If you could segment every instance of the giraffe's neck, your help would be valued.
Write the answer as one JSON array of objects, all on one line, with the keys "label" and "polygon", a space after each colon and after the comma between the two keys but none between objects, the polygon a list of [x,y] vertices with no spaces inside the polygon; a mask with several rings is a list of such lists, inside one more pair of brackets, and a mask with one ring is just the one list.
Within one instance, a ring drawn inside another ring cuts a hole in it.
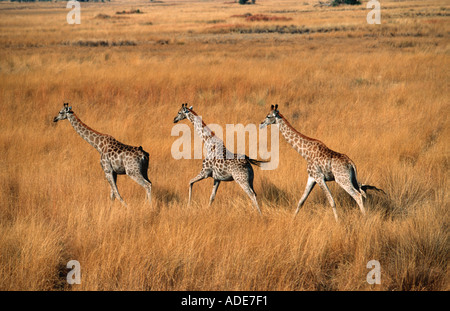
[{"label": "giraffe's neck", "polygon": [[193,124],[195,132],[201,137],[204,143],[206,143],[212,138],[215,136],[214,132],[209,129],[203,121],[201,117],[198,116],[195,112],[191,111],[187,114],[187,117]]},{"label": "giraffe's neck", "polygon": [[310,138],[300,133],[291,126],[289,122],[285,118],[285,117],[279,114],[280,117],[277,121],[278,126],[281,133],[288,143],[292,145],[295,150],[304,158],[309,161],[310,155],[310,148],[314,142],[318,142],[316,139]]},{"label": "giraffe's neck", "polygon": [[222,140],[216,136],[214,132],[203,122],[201,117],[199,117],[196,113],[191,110],[187,115],[187,118],[193,123],[194,129],[197,134],[202,140],[206,149],[206,158],[224,158],[228,157],[232,155],[226,148]]},{"label": "giraffe's neck", "polygon": [[110,136],[98,132],[92,129],[85,124],[73,113],[68,115],[68,119],[71,124],[77,133],[85,140],[91,145],[99,152],[102,153],[102,148],[104,144],[104,140]]}]

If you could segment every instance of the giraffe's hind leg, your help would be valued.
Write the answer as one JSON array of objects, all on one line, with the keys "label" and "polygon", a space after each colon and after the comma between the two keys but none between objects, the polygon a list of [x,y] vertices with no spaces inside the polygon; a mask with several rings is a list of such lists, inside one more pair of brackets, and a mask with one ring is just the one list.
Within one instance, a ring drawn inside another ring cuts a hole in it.
[{"label": "giraffe's hind leg", "polygon": [[351,181],[350,177],[346,178],[336,178],[336,182],[355,200],[358,205],[360,209],[362,214],[364,215],[366,214],[365,209],[363,203],[363,195],[357,190],[356,190]]},{"label": "giraffe's hind leg", "polygon": [[214,184],[212,192],[210,199],[209,205],[211,205],[215,198],[217,191],[218,188],[220,184],[220,180],[214,180]]},{"label": "giraffe's hind leg", "polygon": [[141,174],[144,179],[146,185],[145,187],[147,194],[147,198],[151,205],[151,190],[152,184],[148,177],[148,167],[149,161],[148,163],[148,158],[147,158],[142,161],[141,159],[141,163],[140,170]]},{"label": "giraffe's hind leg", "polygon": [[152,184],[148,177],[148,172],[147,174],[148,166],[148,161],[147,161],[141,165],[140,170],[141,175],[144,180],[145,185],[144,187],[146,191],[147,195],[147,198],[151,205],[151,192]]},{"label": "giraffe's hind leg", "polygon": [[[112,171],[112,175],[114,184],[118,183],[117,182],[117,173],[113,172]],[[114,190],[113,190],[111,186],[110,198],[113,202],[115,198]]]},{"label": "giraffe's hind leg", "polygon": [[139,172],[133,171],[129,173],[127,171],[127,175],[140,185],[145,189],[147,194],[147,198],[151,205],[151,187],[152,185],[150,181],[146,178]]},{"label": "giraffe's hind leg", "polygon": [[262,214],[260,209],[256,198],[256,194],[252,188],[253,188],[250,181],[249,180],[241,179],[235,179],[235,180],[241,187],[246,193],[249,197],[251,199],[252,203],[259,213],[260,214]]},{"label": "giraffe's hind leg", "polygon": [[248,184],[245,184],[241,183],[240,185],[250,198],[253,204],[257,210],[259,214],[262,214],[257,201],[255,192],[254,192]]}]

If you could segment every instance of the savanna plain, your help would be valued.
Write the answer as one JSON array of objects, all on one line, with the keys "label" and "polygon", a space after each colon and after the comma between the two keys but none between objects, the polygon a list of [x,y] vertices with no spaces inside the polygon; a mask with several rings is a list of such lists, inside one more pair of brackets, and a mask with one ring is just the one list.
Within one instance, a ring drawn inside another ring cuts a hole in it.
[{"label": "savanna plain", "polygon": [[[449,131],[449,3],[445,1],[381,1],[381,25],[368,25],[366,3],[355,6],[320,6],[315,0],[258,1],[253,5],[240,5],[233,1],[121,1],[81,3],[81,25],[68,25],[66,2],[34,3],[0,2],[0,290],[393,290],[448,290],[449,215],[448,211]],[[369,192],[365,204],[368,214],[363,217],[352,198],[331,181],[329,185],[341,221],[336,222],[322,189],[316,187],[297,216],[292,217],[307,182],[306,161],[280,136],[278,169],[265,171],[255,166],[255,189],[262,213],[260,217],[236,182],[222,183],[212,206],[207,206],[213,183],[211,178],[194,184],[192,205],[187,206],[189,180],[200,172],[202,159],[175,159],[171,156],[173,119],[183,103],[188,102],[207,124],[260,124],[274,103],[299,132],[324,142],[329,148],[348,155],[357,165],[359,181],[382,188],[386,193]],[[148,174],[152,184],[152,205],[145,200],[145,191],[128,177],[118,176],[118,188],[128,207],[109,200],[109,187],[99,163],[99,153],[75,133],[68,121],[52,122],[65,102],[69,102],[77,116],[90,127],[129,145],[142,146],[150,155]],[[81,267],[81,284],[69,285],[66,280],[68,261],[77,259]],[[380,261],[381,284],[369,284],[366,279],[369,260]]]}]

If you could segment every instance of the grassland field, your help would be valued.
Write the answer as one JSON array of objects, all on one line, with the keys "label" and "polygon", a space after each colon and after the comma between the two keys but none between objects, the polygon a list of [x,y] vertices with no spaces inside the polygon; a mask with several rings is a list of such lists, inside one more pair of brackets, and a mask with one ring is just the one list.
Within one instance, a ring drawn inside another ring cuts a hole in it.
[{"label": "grassland field", "polygon": [[[366,2],[357,6],[319,6],[315,0],[257,0],[255,5],[240,5],[232,1],[116,1],[101,3],[81,3],[81,24],[68,25],[66,2],[24,3],[0,1],[0,270],[0,290],[320,290],[419,291],[449,290],[448,254],[449,250],[449,129],[450,7],[447,1],[381,1],[381,25],[368,24]],[[255,167],[255,189],[263,216],[259,216],[240,187],[234,182],[222,183],[212,207],[207,206],[213,183],[210,178],[194,185],[192,206],[187,206],[189,180],[200,172],[202,159],[175,160],[171,155],[173,119],[183,102],[191,104],[207,124],[260,124],[274,103],[299,132],[324,142],[331,149],[347,154],[356,164],[360,181],[384,189],[386,195],[370,191],[365,204],[368,213],[364,218],[352,198],[334,183],[329,183],[341,221],[337,224],[323,191],[316,187],[295,219],[293,214],[307,182],[306,161],[280,136],[280,162],[277,170],[265,171]],[[67,101],[81,120],[94,129],[127,144],[142,147],[151,154],[148,175],[153,184],[152,205],[145,201],[145,191],[128,177],[118,176],[118,188],[129,208],[109,199],[110,189],[99,163],[99,154],[77,135],[67,120],[53,124],[52,120]],[[68,285],[66,262],[77,259],[81,267],[81,284]],[[381,285],[366,282],[369,260],[378,260],[381,267]],[[273,18],[251,20],[248,14]]]}]

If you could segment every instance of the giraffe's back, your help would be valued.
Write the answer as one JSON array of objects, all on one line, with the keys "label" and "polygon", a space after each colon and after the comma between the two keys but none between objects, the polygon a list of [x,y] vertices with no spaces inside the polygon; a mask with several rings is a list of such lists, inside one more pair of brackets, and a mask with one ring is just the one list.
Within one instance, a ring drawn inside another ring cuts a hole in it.
[{"label": "giraffe's back", "polygon": [[322,175],[326,181],[333,181],[338,176],[346,174],[354,165],[350,158],[346,155],[335,151],[328,148],[326,145],[317,140],[315,148],[311,152],[308,157],[307,162],[308,162],[307,169],[310,176],[316,177]]},{"label": "giraffe's back", "polygon": [[232,181],[238,178],[247,178],[251,175],[253,175],[253,170],[250,164],[247,159],[243,158],[244,159],[238,158],[236,154],[233,159],[221,158],[205,159],[203,162],[203,169],[209,172],[209,176],[216,180],[225,181]]},{"label": "giraffe's back", "polygon": [[146,170],[148,166],[149,155],[141,146],[137,147],[124,144],[118,141],[111,136],[109,142],[105,149],[102,157],[109,161],[114,171],[118,174],[125,174],[129,173],[133,171],[142,171],[143,167]]}]

